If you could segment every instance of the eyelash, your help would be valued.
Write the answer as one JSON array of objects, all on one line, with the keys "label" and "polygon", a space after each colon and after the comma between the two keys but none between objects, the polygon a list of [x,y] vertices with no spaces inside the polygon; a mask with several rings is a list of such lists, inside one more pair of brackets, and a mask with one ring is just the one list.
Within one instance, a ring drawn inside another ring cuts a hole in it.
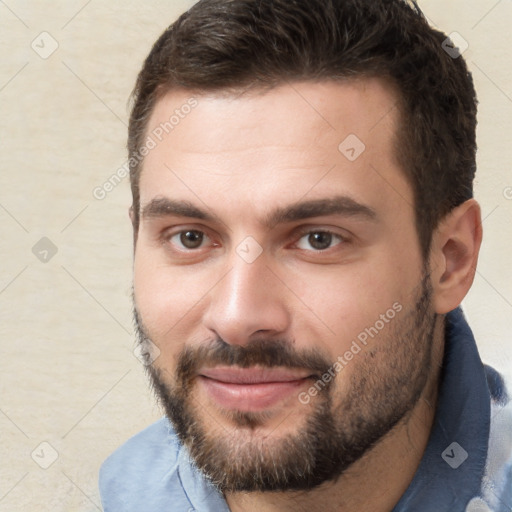
[{"label": "eyelash", "polygon": [[[322,254],[337,246],[349,243],[349,238],[326,228],[305,228],[294,235],[295,241],[287,247],[294,247],[299,250],[311,253]],[[304,238],[313,234],[319,234],[317,233],[327,234],[333,237],[333,242],[334,244],[325,249],[305,249],[298,247],[299,242]],[[180,236],[187,232],[195,232],[200,233],[207,239],[212,241],[212,237],[203,229],[193,227],[183,229],[178,231],[164,234],[163,239],[164,243],[175,246],[177,244],[170,241],[175,237]],[[185,254],[197,254],[204,246],[202,241],[201,247],[190,249],[185,247],[174,250],[180,253]],[[213,242],[212,247],[217,247],[220,245]]]},{"label": "eyelash", "polygon": [[303,249],[301,250],[317,253],[323,253],[341,244],[348,242],[348,238],[345,237],[331,230],[327,229],[311,229],[309,228],[299,233],[299,237],[293,245],[297,246],[300,241],[305,237],[315,234],[321,233],[330,235],[334,238],[338,239],[338,242],[331,246],[325,249],[316,249],[318,250],[310,249]]},{"label": "eyelash", "polygon": [[[163,242],[169,244],[174,245],[171,240],[175,237],[178,237],[188,232],[193,232],[200,233],[206,238],[211,240],[211,237],[207,233],[207,232],[201,229],[195,228],[188,228],[186,229],[182,229],[176,232],[170,233],[165,234],[163,238],[164,238]],[[186,253],[198,252],[199,249],[203,248],[203,241],[201,245],[198,249],[189,249],[185,247],[178,249],[179,252]],[[213,244],[214,246],[219,244]]]}]

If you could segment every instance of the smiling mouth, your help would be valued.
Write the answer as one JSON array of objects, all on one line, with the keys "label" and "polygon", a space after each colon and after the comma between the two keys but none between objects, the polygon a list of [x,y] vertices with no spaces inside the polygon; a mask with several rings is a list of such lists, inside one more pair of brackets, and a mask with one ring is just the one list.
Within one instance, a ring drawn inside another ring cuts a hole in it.
[{"label": "smiling mouth", "polygon": [[272,368],[265,368],[216,367],[202,369],[199,373],[198,381],[212,400],[222,408],[247,412],[260,412],[275,406],[294,395],[296,396],[300,388],[306,385],[310,379],[314,377],[311,373],[304,369]]}]

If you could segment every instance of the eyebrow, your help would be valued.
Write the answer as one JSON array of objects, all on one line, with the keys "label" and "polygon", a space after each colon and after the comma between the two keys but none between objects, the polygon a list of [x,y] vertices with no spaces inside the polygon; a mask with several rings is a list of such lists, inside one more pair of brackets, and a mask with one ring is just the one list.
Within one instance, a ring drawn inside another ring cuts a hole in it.
[{"label": "eyebrow", "polygon": [[163,197],[153,199],[141,209],[141,216],[143,219],[150,218],[156,218],[170,216],[188,217],[195,218],[202,220],[212,221],[215,219],[214,216],[187,201],[178,201]]},{"label": "eyebrow", "polygon": [[372,208],[356,201],[348,196],[341,195],[328,198],[300,202],[283,207],[278,208],[268,216],[264,223],[268,226],[273,226],[277,224],[293,222],[310,218],[331,215],[340,215],[348,217],[354,217],[375,222],[377,219],[377,212]]},{"label": "eyebrow", "polygon": [[[268,227],[310,218],[332,215],[340,215],[348,217],[353,217],[375,222],[378,216],[374,209],[366,205],[362,204],[347,196],[342,195],[328,198],[298,202],[287,206],[277,208],[265,218],[263,224]],[[173,200],[164,197],[160,197],[152,200],[140,210],[142,219],[171,216],[186,217],[209,221],[219,220],[217,217],[187,201]]]}]

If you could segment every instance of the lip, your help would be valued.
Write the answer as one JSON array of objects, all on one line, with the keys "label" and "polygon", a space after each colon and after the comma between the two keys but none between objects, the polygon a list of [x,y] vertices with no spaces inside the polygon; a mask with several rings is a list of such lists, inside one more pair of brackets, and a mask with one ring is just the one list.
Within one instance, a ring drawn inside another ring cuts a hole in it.
[{"label": "lip", "polygon": [[246,368],[236,367],[218,366],[211,368],[206,368],[199,371],[200,375],[207,378],[226,383],[237,384],[254,384],[290,382],[310,377],[311,373],[305,370],[284,368],[280,367],[254,367]]},{"label": "lip", "polygon": [[270,408],[285,400],[298,391],[312,376],[308,371],[299,369],[254,367],[250,368],[228,367],[203,368],[199,373],[199,381],[211,399],[222,408],[248,412],[260,412]]}]

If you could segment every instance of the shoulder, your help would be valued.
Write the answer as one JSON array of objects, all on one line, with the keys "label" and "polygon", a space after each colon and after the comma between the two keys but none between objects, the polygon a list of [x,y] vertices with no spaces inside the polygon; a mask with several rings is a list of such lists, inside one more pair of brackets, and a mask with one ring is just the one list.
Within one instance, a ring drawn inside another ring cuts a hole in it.
[{"label": "shoulder", "polygon": [[487,462],[482,491],[486,501],[491,506],[490,510],[510,510],[504,506],[512,507],[512,402],[509,398],[505,381],[500,373],[489,366],[485,366],[487,380],[491,397],[491,420]]},{"label": "shoulder", "polygon": [[100,477],[106,477],[112,471],[122,467],[124,473],[131,470],[137,471],[148,464],[154,465],[154,462],[161,458],[165,458],[167,466],[171,463],[173,458],[176,460],[179,447],[171,426],[166,418],[162,418],[142,431],[135,435],[118,448],[105,460],[100,471]]},{"label": "shoulder", "polygon": [[[167,501],[170,495],[181,492],[181,486],[175,476],[180,445],[174,435],[171,425],[167,419],[163,418],[132,437],[108,457],[102,465],[99,474],[99,484],[101,497],[105,512],[110,511],[126,511],[137,510],[141,505],[148,506],[148,499],[154,502],[149,509],[154,510],[159,510],[155,501]],[[170,485],[174,479],[175,490]]]}]

